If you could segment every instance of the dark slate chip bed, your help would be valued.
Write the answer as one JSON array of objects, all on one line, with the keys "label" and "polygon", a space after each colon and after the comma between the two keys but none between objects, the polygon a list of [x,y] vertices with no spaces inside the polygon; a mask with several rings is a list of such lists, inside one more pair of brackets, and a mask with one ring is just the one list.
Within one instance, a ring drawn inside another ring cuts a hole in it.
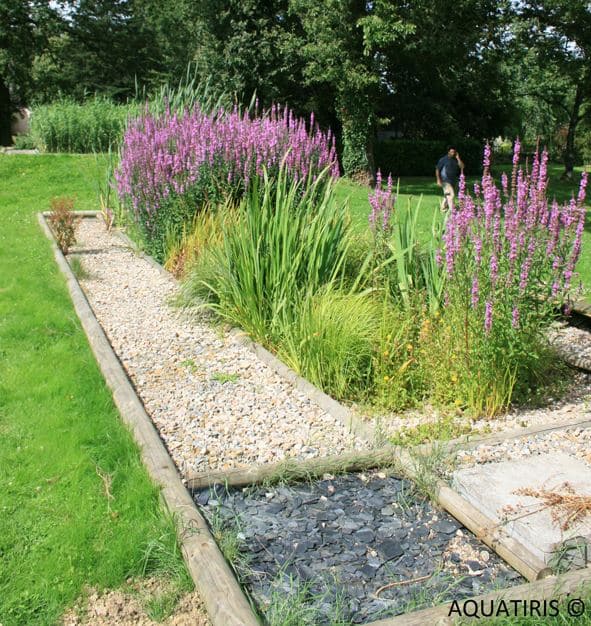
[{"label": "dark slate chip bed", "polygon": [[[338,617],[346,623],[360,624],[454,599],[459,599],[525,582],[519,575],[450,516],[414,494],[409,481],[379,473],[346,475],[290,486],[252,488],[226,493],[223,489],[195,492],[194,497],[216,529],[238,538],[244,559],[237,567],[243,584],[265,613],[273,598],[304,597],[313,619],[301,623],[330,624]],[[383,586],[396,581],[420,580],[400,585],[375,593]]]}]

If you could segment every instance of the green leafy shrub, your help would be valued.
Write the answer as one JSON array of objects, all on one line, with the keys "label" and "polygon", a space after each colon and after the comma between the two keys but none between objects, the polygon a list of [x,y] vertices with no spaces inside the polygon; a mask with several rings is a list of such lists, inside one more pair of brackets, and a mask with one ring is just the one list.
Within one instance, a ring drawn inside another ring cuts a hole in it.
[{"label": "green leafy shrub", "polygon": [[470,139],[461,139],[456,142],[449,141],[395,139],[378,142],[375,147],[375,165],[384,173],[390,173],[393,177],[404,176],[434,176],[435,167],[440,157],[446,153],[448,145],[454,145],[458,150],[465,164],[467,173],[474,174],[481,172],[481,154],[482,146],[481,142]]}]

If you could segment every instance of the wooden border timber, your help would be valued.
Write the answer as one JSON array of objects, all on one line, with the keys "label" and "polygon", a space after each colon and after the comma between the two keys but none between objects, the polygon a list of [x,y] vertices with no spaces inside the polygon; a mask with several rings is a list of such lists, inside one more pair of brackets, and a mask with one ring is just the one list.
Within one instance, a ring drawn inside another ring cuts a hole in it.
[{"label": "wooden border timber", "polygon": [[591,428],[591,419],[587,418],[577,421],[565,421],[563,420],[545,423],[519,430],[513,429],[513,430],[476,437],[472,438],[468,435],[441,443],[426,443],[415,446],[415,449],[422,452],[428,452],[439,444],[449,451],[458,450],[467,450],[475,448],[481,445],[492,445],[513,439],[517,439],[533,435],[542,435],[550,432],[572,428]]},{"label": "wooden border timber", "polygon": [[395,446],[388,446],[383,448],[367,451],[350,452],[339,455],[302,460],[292,459],[286,459],[280,462],[261,465],[253,465],[246,467],[214,472],[204,472],[189,474],[186,480],[187,487],[193,490],[200,490],[219,485],[236,488],[278,480],[299,480],[318,477],[328,473],[356,472],[391,466],[399,465],[399,455]]},{"label": "wooden border timber", "polygon": [[57,245],[43,214],[38,214],[38,220],[45,234],[51,242],[57,264],[64,276],[75,308],[92,350],[123,419],[130,428],[139,447],[143,461],[152,479],[160,486],[163,498],[170,512],[178,518],[180,534],[179,538],[188,569],[203,599],[210,618],[215,626],[256,626],[260,624],[233,573],[222,554],[205,521],[185,487],[158,433],[137,396],[68,263]]}]

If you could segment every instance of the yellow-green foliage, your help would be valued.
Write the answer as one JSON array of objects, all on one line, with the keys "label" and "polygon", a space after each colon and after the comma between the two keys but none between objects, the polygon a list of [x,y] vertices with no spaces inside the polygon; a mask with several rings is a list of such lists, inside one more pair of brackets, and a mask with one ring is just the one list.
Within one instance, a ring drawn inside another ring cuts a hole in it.
[{"label": "yellow-green foliage", "polygon": [[236,223],[237,214],[236,209],[230,201],[219,207],[205,206],[200,212],[196,214],[191,227],[188,231],[184,230],[180,240],[171,236],[164,267],[178,277],[186,275],[199,257],[205,250],[217,247],[222,243],[224,228],[229,229],[231,225]]}]

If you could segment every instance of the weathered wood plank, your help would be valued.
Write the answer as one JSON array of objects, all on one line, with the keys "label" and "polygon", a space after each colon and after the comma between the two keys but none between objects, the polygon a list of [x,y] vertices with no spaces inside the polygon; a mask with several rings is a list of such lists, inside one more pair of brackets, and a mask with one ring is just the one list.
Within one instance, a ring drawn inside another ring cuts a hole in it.
[{"label": "weathered wood plank", "polygon": [[187,478],[187,487],[196,490],[207,488],[216,484],[220,484],[235,488],[279,479],[286,480],[299,480],[321,476],[327,473],[338,473],[364,471],[370,469],[390,466],[399,462],[399,456],[397,450],[394,446],[389,446],[371,451],[357,451],[334,456],[302,460],[294,459],[287,459],[278,463],[251,466],[223,471],[205,472],[190,474]]}]

